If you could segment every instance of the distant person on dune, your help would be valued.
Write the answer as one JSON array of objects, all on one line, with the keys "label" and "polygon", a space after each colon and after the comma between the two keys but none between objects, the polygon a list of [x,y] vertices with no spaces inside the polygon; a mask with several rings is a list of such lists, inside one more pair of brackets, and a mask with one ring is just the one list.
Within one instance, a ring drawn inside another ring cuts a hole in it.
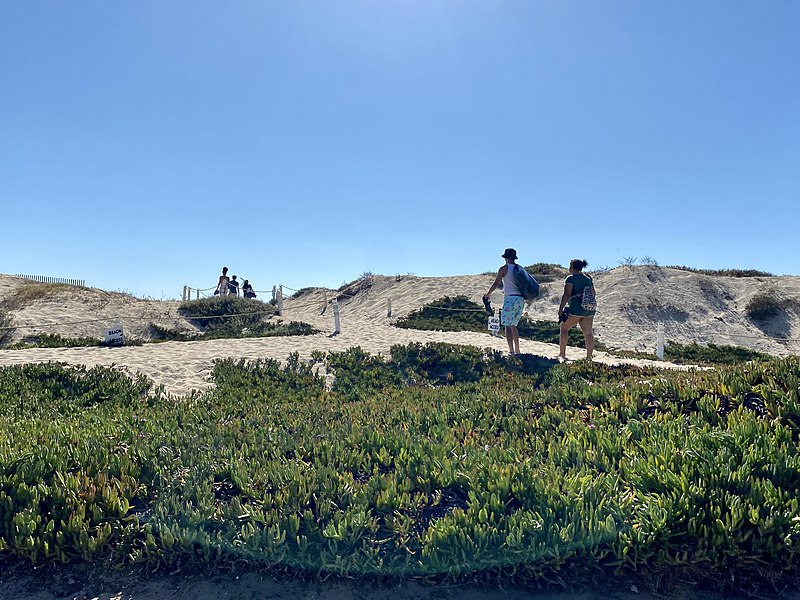
[{"label": "distant person on dune", "polygon": [[502,255],[506,262],[498,271],[496,278],[489,290],[483,297],[486,302],[491,294],[502,282],[504,291],[504,298],[501,316],[501,324],[505,326],[506,337],[511,355],[520,354],[518,325],[524,309],[525,301],[515,282],[511,266],[516,267],[517,254],[515,249],[508,247]]},{"label": "distant person on dune", "polygon": [[582,273],[583,269],[588,265],[587,261],[580,259],[574,259],[570,261],[569,274],[565,281],[564,291],[561,300],[558,311],[560,326],[560,351],[558,357],[560,361],[566,360],[566,348],[569,335],[569,330],[577,324],[583,332],[587,354],[587,359],[591,359],[594,347],[594,339],[592,330],[593,320],[596,310],[596,298],[592,278]]},{"label": "distant person on dune", "polygon": [[232,295],[239,296],[239,283],[237,280],[237,276],[233,275],[229,284],[229,293]]},{"label": "distant person on dune", "polygon": [[213,295],[228,295],[229,291],[228,267],[223,267],[222,272],[219,278],[217,287]]},{"label": "distant person on dune", "polygon": [[253,288],[248,279],[245,279],[242,286],[242,293],[244,298],[256,298],[256,294]]}]

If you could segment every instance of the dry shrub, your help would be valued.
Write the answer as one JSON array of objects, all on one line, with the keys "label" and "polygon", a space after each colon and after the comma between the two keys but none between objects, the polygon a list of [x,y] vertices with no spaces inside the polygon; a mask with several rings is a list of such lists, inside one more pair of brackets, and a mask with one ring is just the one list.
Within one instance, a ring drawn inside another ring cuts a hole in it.
[{"label": "dry shrub", "polygon": [[568,274],[568,270],[561,265],[550,263],[542,263],[540,262],[524,267],[526,271],[534,277],[540,283],[547,283],[565,278]]},{"label": "dry shrub", "polygon": [[360,293],[368,291],[373,286],[374,280],[374,275],[370,272],[365,272],[357,279],[351,282],[343,284],[337,291],[337,295],[340,301],[344,299],[348,299],[354,297]]},{"label": "dry shrub", "polygon": [[768,293],[759,293],[751,298],[745,308],[745,311],[749,318],[755,321],[766,321],[779,315],[784,308],[785,302]]},{"label": "dry shrub", "polygon": [[18,310],[27,307],[39,300],[50,300],[78,290],[76,287],[64,284],[24,283],[18,287],[0,303],[0,307],[9,310]]}]

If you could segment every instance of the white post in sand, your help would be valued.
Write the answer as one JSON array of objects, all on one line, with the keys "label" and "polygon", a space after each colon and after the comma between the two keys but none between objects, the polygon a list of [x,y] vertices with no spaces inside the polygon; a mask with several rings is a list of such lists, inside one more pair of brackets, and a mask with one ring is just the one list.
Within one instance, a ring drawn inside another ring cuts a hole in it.
[{"label": "white post in sand", "polygon": [[660,321],[657,325],[657,340],[656,355],[659,360],[664,360],[664,348],[665,336],[664,323]]},{"label": "white post in sand", "polygon": [[391,317],[392,315],[392,301],[391,297],[387,297],[387,318]]},{"label": "white post in sand", "polygon": [[333,299],[332,303],[334,315],[334,323],[335,329],[334,334],[338,334],[341,332],[340,323],[340,311],[338,301],[337,299]]},{"label": "white post in sand", "polygon": [[327,290],[323,290],[323,304],[322,309],[320,313],[320,315],[324,315],[326,311],[328,302],[327,299]]},{"label": "white post in sand", "polygon": [[283,308],[283,301],[282,286],[279,286],[277,290],[277,296],[276,300],[277,304],[277,312],[279,316],[282,316]]}]

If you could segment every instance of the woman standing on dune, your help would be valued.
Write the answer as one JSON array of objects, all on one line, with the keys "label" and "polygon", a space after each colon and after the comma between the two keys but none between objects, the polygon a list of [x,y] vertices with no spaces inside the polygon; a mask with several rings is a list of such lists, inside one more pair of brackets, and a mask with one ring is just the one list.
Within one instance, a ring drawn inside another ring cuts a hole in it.
[{"label": "woman standing on dune", "polygon": [[[561,300],[558,311],[560,326],[560,351],[558,357],[560,361],[566,360],[566,348],[570,329],[578,324],[583,332],[588,359],[591,359],[594,347],[594,339],[592,330],[593,320],[596,310],[594,306],[595,298],[593,280],[581,272],[588,265],[587,261],[580,259],[574,259],[570,261],[569,274],[565,281],[564,291]],[[591,294],[591,300],[587,297]]]}]

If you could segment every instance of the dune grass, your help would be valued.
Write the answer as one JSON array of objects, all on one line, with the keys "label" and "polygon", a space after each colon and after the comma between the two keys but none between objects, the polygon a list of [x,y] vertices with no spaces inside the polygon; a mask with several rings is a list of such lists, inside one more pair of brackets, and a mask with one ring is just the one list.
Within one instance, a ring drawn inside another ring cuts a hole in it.
[{"label": "dune grass", "polygon": [[21,310],[39,300],[51,300],[63,296],[82,292],[81,288],[65,284],[46,284],[26,281],[17,287],[7,296],[0,303],[0,308],[7,311]]}]

